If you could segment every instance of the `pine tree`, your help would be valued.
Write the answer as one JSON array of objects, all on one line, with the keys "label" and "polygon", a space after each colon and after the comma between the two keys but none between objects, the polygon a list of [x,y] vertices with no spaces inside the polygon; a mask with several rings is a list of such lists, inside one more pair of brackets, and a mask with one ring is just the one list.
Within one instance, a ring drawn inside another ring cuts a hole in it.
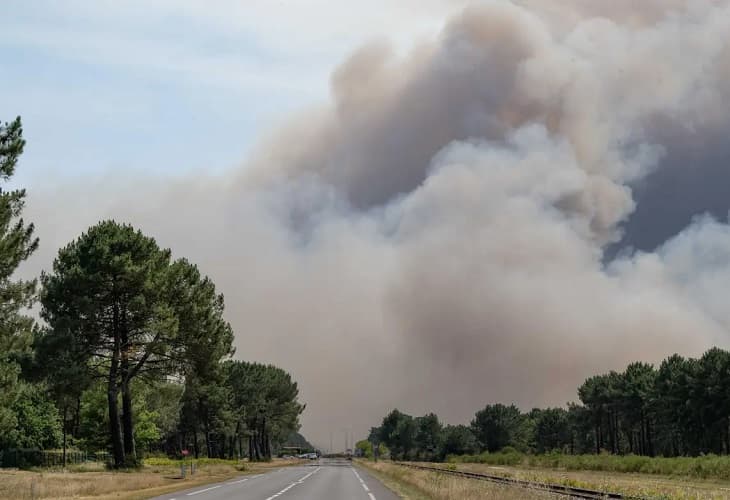
[{"label": "pine tree", "polygon": [[[24,189],[5,190],[0,187],[0,435],[6,435],[16,426],[16,418],[11,408],[18,394],[18,376],[19,370],[18,359],[28,350],[31,340],[34,321],[22,312],[32,304],[35,294],[36,281],[12,280],[13,275],[19,264],[28,258],[38,246],[38,240],[33,236],[34,228],[33,224],[26,224],[21,217],[26,193]],[[25,143],[22,137],[22,126],[20,116],[10,123],[0,124],[0,180],[7,183],[13,175],[19,158],[23,151]]]},{"label": "pine tree", "polygon": [[[170,370],[170,351],[176,343],[177,322],[168,307],[164,288],[170,257],[170,250],[160,250],[155,241],[128,225],[106,220],[92,227],[78,239],[60,250],[51,274],[43,274],[42,315],[50,327],[50,335],[68,339],[67,348],[79,354],[80,361],[97,373],[105,372],[109,408],[111,447],[116,467],[137,465],[134,438],[134,423],[131,386],[133,378],[153,372],[158,376]],[[121,393],[122,405],[120,418],[118,397]]]}]

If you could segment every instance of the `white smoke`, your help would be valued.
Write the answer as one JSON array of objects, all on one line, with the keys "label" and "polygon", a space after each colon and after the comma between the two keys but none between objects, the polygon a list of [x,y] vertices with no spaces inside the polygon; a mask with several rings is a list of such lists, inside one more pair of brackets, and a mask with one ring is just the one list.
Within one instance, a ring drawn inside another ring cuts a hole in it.
[{"label": "white smoke", "polygon": [[[239,357],[280,364],[299,381],[307,407],[303,431],[317,443],[327,443],[329,433],[350,425],[361,434],[393,406],[414,413],[434,411],[452,422],[465,422],[486,402],[514,402],[525,408],[571,401],[584,377],[637,360],[656,361],[675,351],[694,356],[713,344],[727,345],[730,317],[723,301],[730,272],[730,229],[720,221],[704,216],[656,250],[625,252],[606,263],[606,248],[622,240],[622,226],[643,202],[632,193],[672,159],[666,136],[690,138],[725,126],[730,100],[730,4],[726,2],[667,1],[627,2],[530,0],[479,2],[454,14],[439,37],[400,57],[381,42],[364,47],[332,73],[332,102],[294,118],[289,126],[270,135],[241,170],[218,178],[146,179],[143,187],[118,179],[30,194],[28,219],[36,220],[44,251],[34,261],[47,269],[54,250],[103,216],[132,222],[180,255],[199,263],[225,294]],[[685,175],[702,176],[701,165]]]}]

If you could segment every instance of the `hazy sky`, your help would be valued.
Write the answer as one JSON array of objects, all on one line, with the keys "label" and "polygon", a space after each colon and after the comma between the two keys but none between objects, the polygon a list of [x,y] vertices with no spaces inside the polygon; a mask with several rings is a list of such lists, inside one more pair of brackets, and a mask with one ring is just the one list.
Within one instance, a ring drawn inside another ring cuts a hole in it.
[{"label": "hazy sky", "polygon": [[40,176],[63,177],[140,169],[169,175],[201,168],[218,172],[241,164],[254,140],[293,110],[326,100],[329,90],[329,76],[334,65],[365,40],[384,36],[405,43],[415,36],[432,33],[444,22],[438,2],[418,1],[333,2],[324,0],[217,0],[203,3],[195,0],[113,1],[40,1],[9,0],[4,3],[0,26],[1,81],[0,104],[4,120],[22,114],[29,144],[19,178],[27,185],[40,181]]},{"label": "hazy sky", "polygon": [[237,357],[280,364],[299,381],[304,402],[303,433],[320,445],[328,445],[330,430],[342,447],[342,428],[351,427],[359,438],[392,407],[418,414],[434,410],[448,422],[465,423],[484,403],[515,403],[526,409],[569,402],[583,378],[639,359],[653,363],[674,352],[695,356],[712,345],[730,345],[727,284],[730,280],[730,182],[727,139],[730,111],[730,1],[697,0],[577,0],[287,1],[205,2],[172,0],[151,2],[8,2],[0,19],[0,119],[23,115],[28,145],[16,181],[28,189],[27,218],[35,222],[42,246],[22,271],[30,276],[49,266],[57,249],[102,217],[130,222],[208,273],[226,296],[227,316],[236,332]]}]

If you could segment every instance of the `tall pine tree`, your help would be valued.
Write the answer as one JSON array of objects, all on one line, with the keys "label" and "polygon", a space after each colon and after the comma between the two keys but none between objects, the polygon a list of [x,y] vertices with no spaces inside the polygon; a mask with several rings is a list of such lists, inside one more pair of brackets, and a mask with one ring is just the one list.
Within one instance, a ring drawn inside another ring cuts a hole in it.
[{"label": "tall pine tree", "polygon": [[[34,236],[34,226],[24,222],[21,216],[26,193],[24,189],[4,189],[0,185],[0,435],[7,435],[16,425],[16,418],[11,408],[18,391],[17,378],[19,371],[18,359],[29,349],[34,321],[28,316],[23,314],[23,310],[30,306],[34,298],[36,281],[13,280],[13,275],[20,263],[28,258],[38,246],[38,240]],[[10,123],[0,124],[0,182],[7,183],[13,175],[19,158],[23,151],[25,144],[22,134],[22,126],[20,116]]]},{"label": "tall pine tree", "polygon": [[[66,340],[66,349],[76,354],[79,363],[84,363],[95,374],[105,373],[109,411],[111,446],[115,467],[133,466],[138,463],[135,449],[132,380],[151,371],[161,376],[171,370],[170,354],[177,342],[177,322],[168,305],[164,286],[170,259],[170,251],[160,249],[154,239],[144,235],[130,226],[105,220],[92,227],[79,238],[60,250],[53,264],[53,271],[42,275],[41,315],[50,327],[49,334]],[[119,399],[120,394],[122,404],[120,416]]]}]

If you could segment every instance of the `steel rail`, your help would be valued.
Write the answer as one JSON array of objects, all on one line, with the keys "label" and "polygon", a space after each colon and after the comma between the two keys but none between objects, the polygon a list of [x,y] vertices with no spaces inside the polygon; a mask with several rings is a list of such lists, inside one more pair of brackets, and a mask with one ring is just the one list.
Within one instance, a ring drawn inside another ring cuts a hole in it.
[{"label": "steel rail", "polygon": [[400,462],[392,462],[398,465],[411,468],[464,477],[479,480],[544,491],[568,496],[573,498],[592,499],[613,499],[636,500],[644,500],[643,497],[630,496],[619,493],[602,491],[557,484],[516,479],[503,476],[463,471],[440,468]]}]

